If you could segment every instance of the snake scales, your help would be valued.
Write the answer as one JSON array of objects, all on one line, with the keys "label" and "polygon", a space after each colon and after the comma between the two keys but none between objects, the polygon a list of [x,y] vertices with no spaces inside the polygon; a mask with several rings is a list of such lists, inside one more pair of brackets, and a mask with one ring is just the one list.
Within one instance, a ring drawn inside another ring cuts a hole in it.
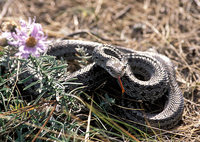
[{"label": "snake scales", "polygon": [[[153,113],[145,112],[139,110],[135,110],[123,109],[119,111],[128,119],[137,122],[135,123],[145,124],[149,123],[151,126],[165,129],[169,129],[174,127],[178,123],[181,118],[183,111],[183,97],[181,92],[177,84],[174,71],[173,66],[170,60],[165,56],[157,53],[145,52],[141,52],[126,48],[100,44],[100,43],[84,41],[74,40],[63,40],[65,41],[55,42],[49,45],[49,48],[47,52],[48,55],[59,56],[61,57],[64,56],[69,60],[78,58],[74,55],[77,54],[76,47],[84,47],[89,55],[93,55],[93,62],[77,71],[74,72],[68,76],[65,80],[67,81],[73,78],[78,78],[74,81],[88,87],[87,90],[91,90],[96,87],[97,87],[107,79],[111,79],[111,78],[119,76],[125,89],[125,94],[123,95],[134,99],[152,103],[163,96],[165,96],[165,105],[163,110],[157,113]],[[122,99],[119,103],[123,106],[130,108],[134,107],[133,103],[126,99]],[[78,85],[73,84],[66,86],[67,90],[75,89]]]}]

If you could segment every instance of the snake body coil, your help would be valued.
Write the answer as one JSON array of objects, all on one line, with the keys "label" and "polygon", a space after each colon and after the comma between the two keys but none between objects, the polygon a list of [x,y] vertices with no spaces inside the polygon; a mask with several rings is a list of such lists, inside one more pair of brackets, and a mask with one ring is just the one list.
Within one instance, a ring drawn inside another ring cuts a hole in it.
[{"label": "snake body coil", "polygon": [[[66,78],[66,82],[67,81],[73,78],[77,78],[76,82],[82,83],[82,85],[87,86],[88,90],[95,88],[107,79],[111,78],[111,76],[120,75],[123,84],[127,95],[137,100],[141,100],[146,101],[153,102],[157,99],[163,96],[166,96],[165,107],[161,112],[155,113],[151,113],[145,112],[145,114],[139,110],[129,110],[123,109],[122,112],[127,118],[143,125],[148,123],[152,126],[167,129],[174,127],[174,125],[178,123],[181,118],[183,111],[183,97],[181,92],[177,84],[174,71],[173,66],[170,60],[165,56],[157,53],[143,52],[135,51],[127,48],[105,45],[99,43],[75,40],[65,40],[63,41],[55,42],[50,45],[46,54],[56,56],[64,56],[65,54],[66,59],[76,59],[77,50],[74,48],[81,47],[85,48],[88,54],[93,56],[94,62],[71,74]],[[108,66],[114,67],[109,62],[110,60],[109,55],[113,59],[119,68],[126,69],[120,74],[118,74],[120,70],[116,68],[115,73],[109,72]],[[132,103],[126,100],[122,100],[121,105],[131,108],[133,107]],[[68,85],[67,90],[75,89],[78,85]],[[101,54],[102,50],[105,53]],[[98,65],[102,65],[101,67]]]}]

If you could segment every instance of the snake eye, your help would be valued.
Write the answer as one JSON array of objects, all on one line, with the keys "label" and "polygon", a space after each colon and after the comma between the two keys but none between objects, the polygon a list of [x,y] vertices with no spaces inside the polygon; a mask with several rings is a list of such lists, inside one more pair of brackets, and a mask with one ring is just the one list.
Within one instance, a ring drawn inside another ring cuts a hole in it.
[{"label": "snake eye", "polygon": [[108,62],[107,60],[106,66],[106,70],[108,70],[108,71],[111,75],[112,76],[116,78],[120,76],[120,77],[124,75],[125,71],[125,67],[123,63],[119,61],[113,60],[109,60]]}]

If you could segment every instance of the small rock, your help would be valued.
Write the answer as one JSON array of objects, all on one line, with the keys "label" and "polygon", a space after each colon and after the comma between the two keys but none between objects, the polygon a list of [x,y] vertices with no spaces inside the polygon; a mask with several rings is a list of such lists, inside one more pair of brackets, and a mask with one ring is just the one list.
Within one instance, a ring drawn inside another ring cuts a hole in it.
[{"label": "small rock", "polygon": [[132,28],[132,30],[131,37],[134,38],[139,38],[143,35],[145,28],[146,30],[146,25],[145,25],[141,23],[136,23],[138,24],[134,24]]}]

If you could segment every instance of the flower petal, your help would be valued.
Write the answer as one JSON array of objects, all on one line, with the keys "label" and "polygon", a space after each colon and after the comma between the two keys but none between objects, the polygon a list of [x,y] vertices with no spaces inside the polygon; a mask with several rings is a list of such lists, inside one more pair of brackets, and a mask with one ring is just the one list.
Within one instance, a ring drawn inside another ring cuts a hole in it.
[{"label": "flower petal", "polygon": [[[48,48],[47,47],[46,45],[48,43],[46,42],[47,36],[45,36],[41,24],[35,22],[36,19],[34,17],[33,20],[30,18],[29,17],[29,21],[27,24],[24,20],[20,20],[20,24],[21,26],[20,28],[16,28],[15,32],[6,33],[5,31],[4,35],[8,40],[9,38],[8,43],[13,46],[18,47],[19,51],[20,52],[16,53],[16,56],[19,56],[23,58],[27,58],[31,55],[37,57]],[[33,44],[33,46],[29,47],[26,45],[31,45],[26,43],[29,41],[30,43],[30,40],[27,40],[31,37],[30,36],[34,38],[36,40],[36,44]]]}]

